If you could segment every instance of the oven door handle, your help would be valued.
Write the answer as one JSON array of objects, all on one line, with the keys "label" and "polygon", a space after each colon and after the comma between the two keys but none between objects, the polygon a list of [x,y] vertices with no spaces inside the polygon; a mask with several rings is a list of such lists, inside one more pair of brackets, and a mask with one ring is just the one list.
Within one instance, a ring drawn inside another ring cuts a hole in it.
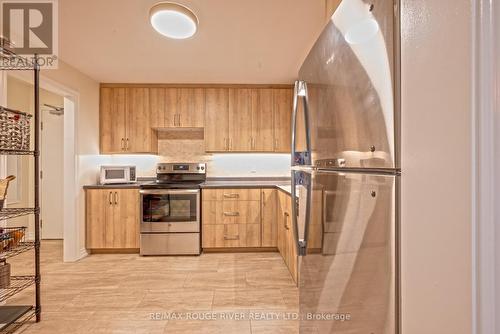
[{"label": "oven door handle", "polygon": [[140,194],[160,195],[177,194],[196,194],[200,192],[200,190],[198,189],[188,189],[178,190],[174,189],[156,190],[146,190],[142,189],[144,190],[140,190]]}]

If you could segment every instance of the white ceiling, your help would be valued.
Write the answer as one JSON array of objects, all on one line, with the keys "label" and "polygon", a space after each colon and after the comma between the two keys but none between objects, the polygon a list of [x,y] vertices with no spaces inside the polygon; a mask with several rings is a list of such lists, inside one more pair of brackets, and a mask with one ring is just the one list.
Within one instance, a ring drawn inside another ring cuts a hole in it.
[{"label": "white ceiling", "polygon": [[149,23],[149,10],[158,0],[61,0],[59,4],[59,49],[60,58],[99,82],[162,83],[291,83],[296,77],[300,65],[325,24],[325,0],[176,0],[192,9],[199,18],[199,30],[195,36],[187,40],[174,40],[168,39],[155,32]]}]

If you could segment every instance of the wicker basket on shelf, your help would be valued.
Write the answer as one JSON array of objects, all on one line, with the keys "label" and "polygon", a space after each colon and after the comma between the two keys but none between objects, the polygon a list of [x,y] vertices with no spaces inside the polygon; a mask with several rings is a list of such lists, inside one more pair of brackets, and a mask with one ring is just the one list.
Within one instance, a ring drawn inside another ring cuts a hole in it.
[{"label": "wicker basket on shelf", "polygon": [[30,124],[32,115],[3,107],[0,107],[0,149],[7,150],[23,150],[28,151],[30,147]]},{"label": "wicker basket on shelf", "polygon": [[7,192],[9,184],[12,181],[16,178],[14,175],[10,175],[5,179],[0,179],[0,210],[3,209],[4,204],[6,196],[7,196]]}]

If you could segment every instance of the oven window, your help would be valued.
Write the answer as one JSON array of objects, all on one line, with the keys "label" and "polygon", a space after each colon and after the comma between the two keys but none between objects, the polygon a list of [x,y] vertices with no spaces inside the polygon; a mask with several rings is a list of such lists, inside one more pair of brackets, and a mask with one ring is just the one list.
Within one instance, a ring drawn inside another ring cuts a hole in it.
[{"label": "oven window", "polygon": [[177,222],[197,222],[197,211],[196,209],[197,195],[182,195],[178,194],[160,195],[148,194],[143,196],[143,222],[164,222],[168,223]]},{"label": "oven window", "polygon": [[123,169],[110,169],[105,171],[105,178],[108,180],[114,180],[119,179],[121,180],[125,179],[125,170]]}]

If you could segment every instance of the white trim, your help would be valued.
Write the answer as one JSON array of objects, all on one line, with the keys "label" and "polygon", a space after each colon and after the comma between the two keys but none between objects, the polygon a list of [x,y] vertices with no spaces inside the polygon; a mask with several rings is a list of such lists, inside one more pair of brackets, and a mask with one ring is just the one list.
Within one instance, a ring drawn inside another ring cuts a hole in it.
[{"label": "white trim", "polygon": [[473,148],[474,158],[472,168],[474,174],[472,187],[473,191],[473,222],[472,226],[473,246],[473,333],[478,334],[496,333],[497,322],[496,317],[496,291],[495,272],[496,268],[495,243],[495,181],[495,139],[495,111],[497,107],[496,99],[497,52],[495,18],[500,13],[495,13],[494,1],[486,0],[475,0],[473,4],[473,30],[474,46],[473,57],[474,61],[473,128]]}]

